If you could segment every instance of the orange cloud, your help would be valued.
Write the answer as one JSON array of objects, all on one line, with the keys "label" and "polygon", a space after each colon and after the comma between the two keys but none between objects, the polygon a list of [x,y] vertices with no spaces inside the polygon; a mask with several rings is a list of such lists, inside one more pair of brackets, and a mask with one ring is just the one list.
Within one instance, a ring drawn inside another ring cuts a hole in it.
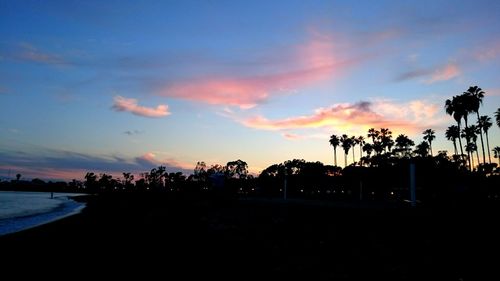
[{"label": "orange cloud", "polygon": [[[329,128],[338,131],[347,132],[364,133],[370,128],[389,128],[396,132],[404,132],[408,134],[419,133],[422,129],[438,125],[442,121],[436,116],[441,108],[438,105],[418,100],[402,103],[396,103],[389,101],[384,101],[368,102],[364,101],[352,104],[347,103],[343,104],[337,104],[327,108],[320,108],[315,110],[313,114],[276,120],[270,120],[261,116],[257,116],[238,121],[248,127],[257,129],[282,131],[283,130],[321,128]],[[282,135],[288,139],[296,139],[304,137],[299,135],[286,132]]]},{"label": "orange cloud", "polygon": [[145,117],[149,117],[153,118],[166,116],[172,114],[168,110],[168,105],[159,105],[155,108],[151,108],[139,106],[136,99],[122,97],[120,96],[114,96],[114,103],[112,108],[117,111],[128,111],[136,115]]},{"label": "orange cloud", "polygon": [[[312,83],[328,79],[332,77],[336,69],[343,67],[351,62],[338,60],[334,56],[335,51],[332,40],[328,38],[316,38],[302,46],[296,47],[292,56],[291,62],[294,67],[287,67],[287,71],[277,72],[270,72],[266,69],[259,71],[267,74],[244,77],[229,76],[214,77],[202,79],[186,81],[174,84],[162,90],[159,95],[202,102],[215,105],[238,106],[243,109],[251,108],[267,100],[271,94],[280,93],[308,85]],[[291,63],[287,61],[287,65]]]},{"label": "orange cloud", "polygon": [[432,83],[436,82],[449,80],[454,78],[461,74],[461,71],[457,64],[448,64],[442,68],[438,69],[433,72],[431,77],[425,82],[431,84]]}]

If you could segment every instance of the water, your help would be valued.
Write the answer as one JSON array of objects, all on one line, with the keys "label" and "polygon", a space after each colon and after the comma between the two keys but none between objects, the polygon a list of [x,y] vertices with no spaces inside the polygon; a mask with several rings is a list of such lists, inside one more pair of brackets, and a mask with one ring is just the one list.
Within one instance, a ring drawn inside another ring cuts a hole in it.
[{"label": "water", "polygon": [[81,203],[71,200],[68,196],[75,196],[80,194],[68,193],[54,193],[51,200],[51,192],[20,192],[0,191],[0,235],[16,232],[24,229],[32,227],[52,221],[80,212],[85,205]]}]

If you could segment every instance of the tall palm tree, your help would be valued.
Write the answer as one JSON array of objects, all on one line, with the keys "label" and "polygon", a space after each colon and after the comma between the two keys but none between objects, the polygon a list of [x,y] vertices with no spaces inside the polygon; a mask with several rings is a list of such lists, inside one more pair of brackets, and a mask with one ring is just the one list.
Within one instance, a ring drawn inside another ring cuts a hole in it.
[{"label": "tall palm tree", "polygon": [[363,148],[362,148],[364,152],[366,152],[368,157],[370,157],[373,150],[373,145],[369,143],[365,143],[363,146]]},{"label": "tall palm tree", "polygon": [[[459,131],[462,131],[461,126],[461,119],[463,118],[465,122],[467,128],[467,117],[468,113],[466,109],[465,101],[463,97],[464,96],[453,96],[452,100],[448,99],[447,99],[445,103],[445,109],[446,113],[453,117],[457,123],[457,125],[459,129]],[[459,143],[460,147],[461,155],[464,155],[463,151],[463,147],[460,136],[459,139]],[[469,167],[471,167],[470,158],[468,158],[469,163]]]},{"label": "tall palm tree", "polygon": [[460,131],[458,127],[458,126],[453,125],[449,127],[448,127],[445,133],[446,138],[451,141],[453,142],[455,154],[456,156],[458,153],[456,142],[457,138],[460,138]]},{"label": "tall palm tree", "polygon": [[494,158],[498,158],[499,165],[500,167],[500,146],[496,146],[492,151],[494,152]]},{"label": "tall palm tree", "polygon": [[428,129],[421,133],[425,134],[424,135],[423,139],[428,141],[431,154],[431,156],[433,156],[432,147],[432,142],[435,138],[435,131],[431,129]]},{"label": "tall palm tree", "polygon": [[336,135],[332,135],[330,136],[330,140],[329,142],[331,146],[332,144],[334,151],[334,163],[336,167],[337,165],[336,148],[340,145],[340,141],[338,137]]},{"label": "tall palm tree", "polygon": [[393,145],[394,145],[394,141],[392,139],[392,132],[387,128],[381,128],[380,133],[380,140],[381,142],[385,152],[387,152],[387,148],[389,152],[390,152]]},{"label": "tall palm tree", "polygon": [[380,134],[381,133],[373,128],[370,128],[368,131],[367,137],[372,138],[372,144],[375,144],[376,140],[377,138],[378,140],[378,138]]},{"label": "tall palm tree", "polygon": [[[478,165],[479,163],[479,155],[477,152],[477,134],[476,136],[477,131],[477,127],[473,125],[472,125],[468,127],[467,127],[462,130],[462,137],[466,138],[467,142],[466,149],[469,152],[476,152],[478,160]],[[470,154],[469,158],[473,161],[473,154]],[[472,146],[468,145],[472,142],[475,146]],[[472,167],[474,166],[473,162],[471,168]],[[475,148],[475,149],[472,148],[476,147]]]},{"label": "tall palm tree", "polygon": [[341,144],[342,142],[342,147],[343,147],[345,155],[345,160],[344,167],[347,167],[347,156],[352,144],[352,139],[345,134],[344,133],[340,139]]},{"label": "tall palm tree", "polygon": [[490,153],[489,140],[488,131],[491,127],[492,125],[491,118],[488,116],[481,116],[479,120],[478,121],[478,127],[480,127],[485,134],[486,136],[487,147],[488,153],[489,162],[491,165],[491,157]]},{"label": "tall palm tree", "polygon": [[357,143],[357,138],[355,136],[351,136],[351,146],[353,150],[352,154],[353,156],[353,163],[357,162],[355,160],[355,147]]},{"label": "tall palm tree", "polygon": [[[471,86],[464,94],[470,102],[468,104],[469,107],[471,112],[475,112],[477,116],[477,120],[481,119],[480,118],[479,111],[485,93],[480,87],[476,86]],[[481,128],[479,128],[478,134],[479,132],[481,142],[483,158],[483,163],[486,163],[484,144]]]},{"label": "tall palm tree", "polygon": [[499,128],[500,126],[500,109],[499,107],[495,113],[496,123]]},{"label": "tall palm tree", "polygon": [[469,159],[473,162],[472,163],[470,169],[472,172],[472,167],[476,166],[474,165],[473,152],[476,151],[477,151],[477,145],[475,143],[471,142],[469,142],[466,146],[466,150],[471,156]]},{"label": "tall palm tree", "polygon": [[363,156],[363,147],[365,143],[364,138],[363,136],[358,136],[357,141],[357,143],[360,147],[360,158],[359,156],[360,160]]}]

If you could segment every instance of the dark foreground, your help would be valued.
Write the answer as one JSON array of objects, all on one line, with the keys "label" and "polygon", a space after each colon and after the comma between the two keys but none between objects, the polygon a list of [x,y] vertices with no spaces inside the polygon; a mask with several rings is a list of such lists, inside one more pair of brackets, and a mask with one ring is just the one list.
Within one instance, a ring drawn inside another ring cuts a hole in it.
[{"label": "dark foreground", "polygon": [[[248,200],[185,199],[164,195],[114,194],[88,198],[88,207],[81,214],[33,229],[0,238],[2,271],[18,266],[25,268],[40,267],[45,273],[60,270],[71,270],[80,276],[104,273],[122,277],[137,274],[144,278],[160,275],[160,279],[248,279],[363,280],[500,280],[499,264],[500,258],[500,231],[498,227],[500,209],[482,204],[465,208],[448,207],[411,209],[400,207],[347,207],[336,204],[318,204],[306,201]],[[17,276],[31,273],[23,270],[17,272]]]}]

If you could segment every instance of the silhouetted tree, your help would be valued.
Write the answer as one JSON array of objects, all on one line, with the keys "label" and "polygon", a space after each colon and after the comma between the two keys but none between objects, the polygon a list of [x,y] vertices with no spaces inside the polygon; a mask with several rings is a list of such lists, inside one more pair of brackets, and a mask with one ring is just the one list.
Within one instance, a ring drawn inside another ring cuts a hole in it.
[{"label": "silhouetted tree", "polygon": [[495,113],[496,123],[499,128],[500,128],[500,109],[499,107]]},{"label": "silhouetted tree", "polygon": [[395,152],[397,153],[401,153],[401,157],[403,157],[407,158],[411,157],[411,147],[414,146],[414,142],[405,135],[401,134],[396,138],[395,142],[396,146]]},{"label": "silhouetted tree", "polygon": [[500,146],[496,146],[492,151],[494,152],[494,158],[498,158],[498,163],[499,161],[498,165],[500,166]]},{"label": "silhouetted tree", "polygon": [[429,145],[429,149],[430,149],[431,156],[433,156],[432,147],[432,142],[435,138],[435,131],[431,129],[428,129],[421,133],[425,135],[424,136],[423,139],[428,141]]},{"label": "silhouetted tree", "polygon": [[16,173],[16,181],[19,182],[22,175],[18,173],[17,175]]},{"label": "silhouetted tree", "polygon": [[129,172],[130,173],[122,173],[124,178],[123,183],[124,188],[127,189],[127,190],[132,188],[132,182],[134,179],[134,175]]},{"label": "silhouetted tree", "polygon": [[97,175],[96,175],[92,172],[87,172],[84,178],[85,179],[84,184],[86,188],[89,192],[95,192],[97,188]]},{"label": "silhouetted tree", "polygon": [[445,137],[449,140],[453,142],[454,148],[454,154],[457,155],[458,153],[456,142],[457,139],[460,138],[460,132],[458,126],[453,125],[449,127],[448,127],[445,133]]},{"label": "silhouetted tree", "polygon": [[476,165],[474,165],[473,152],[476,151],[477,151],[477,145],[473,142],[469,142],[466,146],[466,151],[469,153],[470,157],[471,158],[469,158],[472,163],[471,165],[471,169],[470,169],[472,172],[472,168]]},{"label": "silhouetted tree", "polygon": [[202,161],[201,162],[197,162],[196,166],[194,170],[194,176],[198,181],[202,181],[202,182],[206,181],[207,175],[207,170],[206,163]]},{"label": "silhouetted tree", "polygon": [[[475,112],[477,116],[477,120],[481,119],[480,118],[479,111],[485,93],[480,87],[476,86],[472,86],[464,93],[469,101],[468,104],[471,112]],[[486,163],[484,144],[481,127],[480,129],[479,127],[478,133],[480,137],[482,149],[483,159],[483,163]]]},{"label": "silhouetted tree", "polygon": [[[462,131],[461,126],[461,122],[462,118],[464,119],[466,127],[467,127],[467,116],[469,113],[467,110],[466,106],[466,102],[463,97],[464,96],[453,96],[452,100],[448,99],[445,102],[445,109],[446,113],[453,117],[457,123],[460,132]],[[461,151],[461,155],[464,155],[463,150],[462,142],[460,137],[458,137]],[[471,167],[470,158],[468,158],[469,164],[470,168]]]},{"label": "silhouetted tree", "polygon": [[358,136],[356,140],[356,141],[360,148],[360,162],[363,155],[363,147],[365,143],[364,137],[362,136]]},{"label": "silhouetted tree", "polygon": [[231,178],[237,176],[237,178],[243,179],[247,177],[248,173],[248,166],[246,162],[239,159],[235,161],[231,161],[226,164],[226,173],[229,178]]},{"label": "silhouetted tree", "polygon": [[340,142],[339,138],[335,135],[331,135],[330,138],[329,142],[332,147],[333,145],[334,155],[334,163],[336,167],[337,165],[336,148],[339,146]]},{"label": "silhouetted tree", "polygon": [[345,160],[344,167],[347,167],[347,156],[349,151],[351,147],[352,141],[351,137],[350,139],[346,134],[343,134],[340,140],[342,144],[343,150],[344,148],[344,152]]},{"label": "silhouetted tree", "polygon": [[422,142],[416,146],[416,150],[415,148],[414,153],[418,155],[423,158],[427,157],[428,155],[429,146],[428,142],[424,141]]},{"label": "silhouetted tree", "polygon": [[392,131],[391,131],[387,128],[381,128],[380,133],[380,143],[381,143],[384,150],[386,153],[387,151],[391,152],[392,146],[394,145],[394,141],[392,139]]},{"label": "silhouetted tree", "polygon": [[485,134],[486,136],[487,147],[488,153],[489,162],[491,165],[491,157],[489,144],[489,140],[488,131],[491,127],[492,125],[491,118],[488,116],[481,116],[479,120],[478,121],[478,127],[480,127]]}]

